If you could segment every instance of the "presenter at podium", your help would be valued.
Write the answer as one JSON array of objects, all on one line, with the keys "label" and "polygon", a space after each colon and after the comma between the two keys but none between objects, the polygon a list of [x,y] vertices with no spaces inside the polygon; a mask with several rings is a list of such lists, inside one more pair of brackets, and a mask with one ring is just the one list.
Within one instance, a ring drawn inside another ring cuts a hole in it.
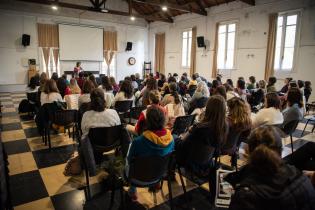
[{"label": "presenter at podium", "polygon": [[73,73],[74,77],[77,77],[80,72],[83,71],[83,70],[81,66],[81,62],[77,62],[75,67],[74,68]]}]

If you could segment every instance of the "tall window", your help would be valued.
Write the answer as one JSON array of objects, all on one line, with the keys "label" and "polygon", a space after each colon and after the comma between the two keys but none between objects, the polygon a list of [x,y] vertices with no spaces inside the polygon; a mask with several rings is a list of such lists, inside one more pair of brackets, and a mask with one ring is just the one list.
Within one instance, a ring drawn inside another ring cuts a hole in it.
[{"label": "tall window", "polygon": [[184,31],[182,34],[182,67],[189,68],[190,66],[191,45],[192,41],[192,30],[191,29]]},{"label": "tall window", "polygon": [[218,45],[217,64],[219,69],[233,69],[234,67],[235,43],[236,27],[236,23],[234,21],[233,23],[221,24],[219,25],[218,34]]},{"label": "tall window", "polygon": [[102,63],[102,68],[101,73],[106,75],[109,76],[114,76],[112,77],[116,78],[116,55],[114,55],[108,70],[108,67],[106,63],[105,58]]},{"label": "tall window", "polygon": [[278,70],[291,71],[293,67],[294,58],[296,42],[297,28],[297,24],[299,16],[298,13],[285,13],[278,16],[277,27],[276,43],[275,56],[274,66],[275,70]]}]

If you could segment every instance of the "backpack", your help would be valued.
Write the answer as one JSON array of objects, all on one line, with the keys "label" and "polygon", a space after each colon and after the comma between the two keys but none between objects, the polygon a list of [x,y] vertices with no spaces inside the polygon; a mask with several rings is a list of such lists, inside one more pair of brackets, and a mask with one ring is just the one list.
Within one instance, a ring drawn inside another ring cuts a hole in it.
[{"label": "backpack", "polygon": [[19,113],[24,113],[33,112],[33,108],[32,103],[31,105],[27,99],[23,99],[20,103],[18,109]]},{"label": "backpack", "polygon": [[69,160],[67,161],[64,172],[62,173],[66,176],[72,176],[81,174],[82,170],[80,159],[78,152],[74,152],[76,153],[73,153]]}]

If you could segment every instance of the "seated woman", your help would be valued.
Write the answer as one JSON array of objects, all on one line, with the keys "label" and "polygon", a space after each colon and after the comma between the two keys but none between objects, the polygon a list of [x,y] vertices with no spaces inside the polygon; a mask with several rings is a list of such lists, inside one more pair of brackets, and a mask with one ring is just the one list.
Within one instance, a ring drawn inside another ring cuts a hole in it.
[{"label": "seated woman", "polygon": [[290,122],[294,120],[302,120],[304,115],[303,104],[303,99],[301,91],[297,88],[290,88],[287,93],[287,108],[282,112],[284,118],[283,125],[285,125]]},{"label": "seated woman", "polygon": [[114,103],[114,99],[113,88],[108,77],[107,76],[103,76],[101,79],[102,84],[98,87],[102,90],[103,90],[104,96],[106,103],[106,108],[108,108],[112,107],[113,103]]},{"label": "seated woman", "polygon": [[192,161],[190,158],[196,156],[195,152],[202,148],[217,148],[222,145],[226,137],[228,129],[228,125],[225,118],[226,114],[226,104],[225,100],[222,96],[216,95],[211,97],[210,97],[207,103],[205,114],[201,121],[189,129],[188,133],[187,133],[182,137],[176,140],[175,147],[176,155],[176,159],[180,165],[187,167],[192,170],[201,175],[209,173],[209,164],[212,164],[213,153],[209,153],[206,161],[202,163]]},{"label": "seated woman", "polygon": [[210,96],[209,88],[208,88],[207,84],[203,81],[202,81],[197,84],[197,88],[192,97],[190,102],[190,106],[194,106],[193,105],[198,99],[205,98],[209,98]]},{"label": "seated woman", "polygon": [[30,82],[26,90],[26,93],[29,93],[38,92],[39,86],[37,86],[37,82],[35,76],[33,77],[31,77]]},{"label": "seated woman", "polygon": [[239,172],[231,173],[225,179],[234,187],[235,192],[232,196],[231,202],[229,208],[231,210],[259,210],[272,209],[309,210],[314,209],[315,203],[315,191],[309,179],[293,166],[285,164],[281,158],[282,144],[281,136],[276,128],[272,126],[262,126],[254,130],[253,130],[248,140],[249,150],[249,161],[247,165],[242,168]]},{"label": "seated woman", "polygon": [[153,78],[148,78],[146,82],[146,86],[141,90],[142,101],[142,105],[145,106],[149,105],[149,96],[150,92],[154,90],[158,90],[157,81]]},{"label": "seated woman", "polygon": [[62,97],[59,93],[59,91],[56,84],[55,80],[51,79],[49,80],[47,80],[45,84],[44,89],[41,93],[40,98],[41,105],[43,105],[47,103],[53,103],[54,101],[58,101],[62,102],[63,101]]},{"label": "seated woman", "polygon": [[[228,113],[227,117],[227,121],[229,126],[229,130],[228,134],[227,139],[223,147],[223,151],[224,153],[228,153],[233,152],[237,145],[236,144],[242,132],[251,129],[252,124],[251,117],[251,111],[249,105],[241,99],[236,97],[233,98],[227,101]],[[228,142],[232,140],[237,140],[233,142]]]},{"label": "seated woman", "polygon": [[263,125],[282,125],[283,121],[283,115],[280,110],[280,101],[279,97],[276,92],[271,92],[266,94],[265,99],[265,106],[263,109],[259,110],[257,114],[252,114],[252,118],[253,126],[254,128]]},{"label": "seated woman", "polygon": [[113,93],[116,94],[119,90],[119,86],[116,82],[115,78],[114,77],[110,77],[109,80],[111,85],[113,89]]},{"label": "seated woman", "polygon": [[165,95],[161,103],[162,106],[164,106],[167,112],[167,114],[169,118],[167,125],[168,128],[172,128],[175,121],[176,117],[185,115],[185,112],[183,104],[180,96],[177,91],[177,84],[172,82],[172,83],[169,84],[169,88],[170,94]]},{"label": "seated woman", "polygon": [[133,89],[131,83],[132,82],[128,80],[124,80],[121,85],[119,92],[115,95],[114,103],[115,105],[115,102],[120,101],[126,101],[126,100],[130,101],[134,101]]},{"label": "seated woman", "polygon": [[[165,124],[166,120],[164,112],[160,107],[156,106],[151,106],[147,109],[146,118],[146,129],[141,136],[137,137],[132,143],[129,149],[127,156],[126,172],[127,178],[128,176],[129,166],[132,158],[137,157],[150,156],[155,155],[164,156],[172,152],[174,148],[174,142],[173,137],[170,130],[165,129]],[[136,187],[130,186],[128,193],[133,201],[137,200],[137,194]]]},{"label": "seated woman", "polygon": [[[147,109],[142,111],[137,122],[135,126],[129,125],[127,125],[127,130],[133,134],[136,135],[140,135],[146,128],[146,123],[145,125],[146,119],[146,115]],[[146,107],[148,108],[152,106],[156,106],[162,109],[167,119],[168,121],[167,113],[164,107],[160,106],[160,99],[161,97],[159,91],[155,90],[149,93],[149,105]]]},{"label": "seated woman", "polygon": [[90,96],[91,100],[90,111],[86,111],[83,115],[81,123],[82,135],[82,139],[84,139],[88,134],[90,128],[103,127],[110,127],[114,126],[119,125],[121,124],[120,119],[116,110],[110,109],[106,109],[104,95],[103,91],[98,88],[97,88],[93,90],[92,91]]},{"label": "seated woman", "polygon": [[191,79],[188,84],[188,90],[190,86],[197,86],[197,82],[196,78],[197,80],[197,75],[195,74],[193,74]]},{"label": "seated woman", "polygon": [[[241,97],[238,95],[239,94],[235,92],[233,86],[232,87],[229,83],[225,83],[223,86],[225,87],[226,91],[226,99],[227,101],[235,97]],[[231,80],[230,84],[232,82]]]},{"label": "seated woman", "polygon": [[269,77],[267,87],[267,93],[271,92],[275,92],[277,91],[275,85],[277,81],[276,77]]},{"label": "seated woman", "polygon": [[260,105],[263,102],[266,91],[266,82],[264,80],[260,80],[258,83],[258,89],[255,90],[250,93],[252,94],[247,97],[248,102],[251,106],[252,107]]},{"label": "seated woman", "polygon": [[77,94],[81,94],[81,90],[77,83],[76,79],[75,78],[71,78],[69,87],[66,89],[65,94],[66,95]]},{"label": "seated woman", "polygon": [[95,87],[92,81],[90,80],[88,80],[84,82],[82,89],[82,95],[80,95],[78,100],[78,104],[79,108],[83,103],[89,103],[91,101],[90,96],[91,91],[95,88]]}]

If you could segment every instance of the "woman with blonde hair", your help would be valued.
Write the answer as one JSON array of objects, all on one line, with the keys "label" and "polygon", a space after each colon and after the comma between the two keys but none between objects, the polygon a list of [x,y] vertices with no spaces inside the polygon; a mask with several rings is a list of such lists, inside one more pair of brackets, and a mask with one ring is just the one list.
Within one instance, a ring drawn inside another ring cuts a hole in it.
[{"label": "woman with blonde hair", "polygon": [[246,102],[239,98],[235,97],[227,101],[228,111],[227,121],[229,122],[229,126],[234,129],[238,131],[243,131],[251,128],[252,123],[251,118],[251,111],[249,106]]},{"label": "woman with blonde hair", "polygon": [[69,89],[66,90],[66,95],[73,94],[81,94],[81,90],[77,83],[77,82],[75,78],[71,78],[70,82]]}]

